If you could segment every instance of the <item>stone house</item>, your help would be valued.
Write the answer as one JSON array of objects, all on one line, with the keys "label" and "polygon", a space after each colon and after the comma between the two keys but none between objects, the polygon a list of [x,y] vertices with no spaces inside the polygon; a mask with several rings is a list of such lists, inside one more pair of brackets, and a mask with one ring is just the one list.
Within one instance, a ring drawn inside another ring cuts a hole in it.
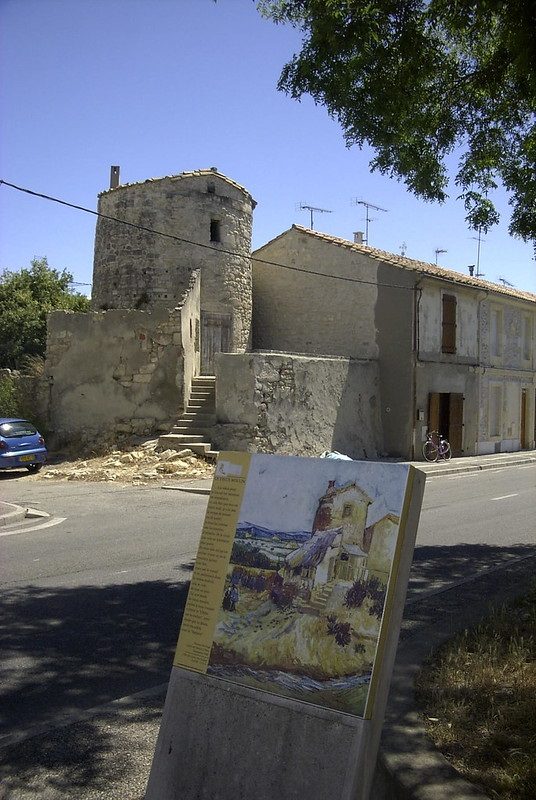
[{"label": "stone house", "polygon": [[[381,452],[394,456],[418,459],[427,430],[438,430],[449,438],[455,455],[487,453],[535,448],[535,393],[534,332],[536,320],[536,296],[412,259],[402,257],[295,225],[253,253],[253,345],[264,352],[298,351],[310,366],[322,355],[344,357],[350,369],[366,363],[373,380],[353,386],[353,422],[356,427],[365,421],[356,413],[364,407],[375,410],[368,429],[376,437],[371,451],[363,445],[363,456]],[[331,389],[336,403],[345,398],[336,382]],[[274,401],[271,393],[268,400],[265,417]],[[351,445],[351,435],[347,429],[346,442]],[[299,357],[288,356],[297,366]],[[348,447],[343,452],[359,456]]]},{"label": "stone house", "polygon": [[[427,429],[438,429],[450,439],[455,455],[535,448],[535,362],[536,296],[295,225],[252,253],[251,234],[254,200],[245,188],[211,168],[139,183],[114,186],[100,195],[95,247],[92,310],[88,315],[57,311],[50,316],[45,374],[49,389],[49,426],[59,439],[121,433],[164,434],[184,415],[174,434],[165,436],[166,446],[183,446],[189,426],[198,424],[193,440],[210,440],[215,448],[311,455],[334,449],[360,459],[381,456],[419,458]],[[202,376],[210,376],[216,392],[210,414],[204,414],[191,391]]]}]

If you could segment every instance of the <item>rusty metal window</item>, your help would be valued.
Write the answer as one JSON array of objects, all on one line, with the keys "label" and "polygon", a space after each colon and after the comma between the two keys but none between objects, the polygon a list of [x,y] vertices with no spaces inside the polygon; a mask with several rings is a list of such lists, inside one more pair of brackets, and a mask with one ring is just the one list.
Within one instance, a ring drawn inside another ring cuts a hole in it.
[{"label": "rusty metal window", "polygon": [[442,353],[456,353],[456,313],[457,303],[456,296],[445,294],[442,297],[442,344],[441,349]]}]

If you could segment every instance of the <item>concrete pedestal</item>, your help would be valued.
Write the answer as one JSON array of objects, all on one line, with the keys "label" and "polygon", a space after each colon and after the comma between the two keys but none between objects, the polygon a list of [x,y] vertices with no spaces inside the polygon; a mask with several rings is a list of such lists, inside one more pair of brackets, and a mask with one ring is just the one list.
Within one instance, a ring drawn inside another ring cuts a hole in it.
[{"label": "concrete pedestal", "polygon": [[374,756],[369,770],[356,769],[368,761],[363,751],[371,721],[279,697],[178,668],[173,668],[165,708],[145,800],[291,800],[305,798],[309,800],[355,800],[363,796],[359,789],[369,785],[375,766]]}]

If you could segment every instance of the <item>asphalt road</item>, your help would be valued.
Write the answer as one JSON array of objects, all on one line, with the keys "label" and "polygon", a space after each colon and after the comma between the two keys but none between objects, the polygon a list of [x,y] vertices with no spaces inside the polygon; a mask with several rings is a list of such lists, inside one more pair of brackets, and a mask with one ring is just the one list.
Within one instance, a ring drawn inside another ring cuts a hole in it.
[{"label": "asphalt road", "polygon": [[[207,498],[159,488],[26,480],[0,474],[0,495],[4,501],[33,506],[54,515],[51,524],[38,520],[0,531],[1,630],[0,705],[2,712],[0,733],[13,732],[67,713],[74,713],[165,682],[168,678]],[[466,580],[484,570],[496,569],[500,585],[500,564],[536,552],[534,510],[536,503],[536,465],[522,465],[508,468],[428,479],[407,602]]]}]

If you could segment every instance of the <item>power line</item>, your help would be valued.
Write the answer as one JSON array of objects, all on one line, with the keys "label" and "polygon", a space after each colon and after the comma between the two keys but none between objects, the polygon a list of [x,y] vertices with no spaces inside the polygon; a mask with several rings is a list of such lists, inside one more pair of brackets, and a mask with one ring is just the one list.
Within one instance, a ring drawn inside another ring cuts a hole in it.
[{"label": "power line", "polygon": [[[4,185],[24,193],[53,202],[108,220],[177,241],[181,243],[195,246],[244,258],[243,254],[238,252],[191,240],[124,220],[48,195],[16,185],[0,178],[0,186]],[[292,271],[347,282],[410,291],[414,291],[414,287],[367,280],[336,275],[329,275],[325,273],[292,266],[250,255],[251,260],[259,263],[282,268]]]}]

